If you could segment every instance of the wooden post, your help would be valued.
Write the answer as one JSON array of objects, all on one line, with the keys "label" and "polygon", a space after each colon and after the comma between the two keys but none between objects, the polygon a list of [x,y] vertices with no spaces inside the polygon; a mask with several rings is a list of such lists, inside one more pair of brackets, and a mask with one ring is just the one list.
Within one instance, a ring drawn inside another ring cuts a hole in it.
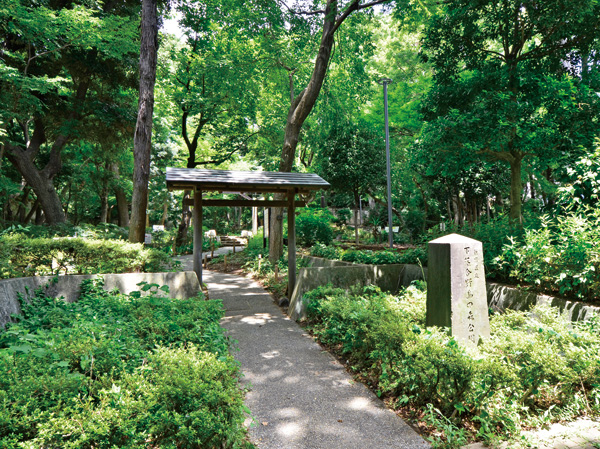
[{"label": "wooden post", "polygon": [[234,240],[233,245],[233,254],[235,254],[236,250],[236,243]]},{"label": "wooden post", "polygon": [[295,191],[291,190],[288,190],[288,262],[288,297],[291,298],[293,293],[296,282],[296,246],[295,223]]},{"label": "wooden post", "polygon": [[208,261],[208,254],[205,254],[204,257],[204,269],[205,269],[209,268],[207,267]]},{"label": "wooden post", "polygon": [[193,268],[197,275],[200,284],[202,285],[202,242],[203,238],[202,225],[202,190],[195,190],[194,197],[193,220],[194,231],[193,234]]},{"label": "wooden post", "polygon": [[211,240],[211,261],[214,257],[214,241],[212,237]]}]

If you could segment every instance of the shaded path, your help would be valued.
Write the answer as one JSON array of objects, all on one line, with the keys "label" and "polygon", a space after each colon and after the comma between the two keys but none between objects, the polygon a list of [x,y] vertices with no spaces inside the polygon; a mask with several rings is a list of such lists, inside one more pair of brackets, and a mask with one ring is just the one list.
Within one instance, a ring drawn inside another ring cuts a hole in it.
[{"label": "shaded path", "polygon": [[[175,261],[176,260],[181,262],[181,271],[193,271],[193,255],[184,255],[175,257]],[[222,255],[229,254],[233,253],[233,247],[227,246],[223,246],[214,250],[213,254],[215,258]],[[202,252],[201,260],[204,260],[205,255],[207,256],[208,260],[212,260],[210,251]],[[245,248],[244,246],[236,246],[236,253],[239,252]]]},{"label": "shaded path", "polygon": [[376,396],[360,383],[355,383],[341,365],[298,326],[281,312],[272,299],[256,282],[240,276],[204,271],[204,281],[208,284],[210,298],[223,300],[227,312],[222,324],[237,343],[236,359],[240,361],[244,375],[243,384],[250,389],[245,400],[255,420],[250,429],[251,440],[261,449],[344,449],[425,448],[430,447],[420,436],[385,406]]}]

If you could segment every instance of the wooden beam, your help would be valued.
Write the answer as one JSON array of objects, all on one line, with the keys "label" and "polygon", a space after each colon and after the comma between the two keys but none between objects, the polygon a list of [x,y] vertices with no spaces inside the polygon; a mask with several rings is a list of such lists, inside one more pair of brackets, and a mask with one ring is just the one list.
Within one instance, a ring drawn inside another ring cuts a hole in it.
[{"label": "wooden beam", "polygon": [[[285,186],[277,187],[247,186],[239,187],[233,186],[211,185],[202,184],[201,187],[204,192],[219,192],[221,193],[229,191],[237,191],[245,193],[257,193],[261,194],[266,193],[285,193],[291,188]],[[168,191],[181,190],[194,190],[198,184],[188,183],[179,183],[171,182],[167,184]],[[308,195],[320,189],[319,187],[311,188],[301,187],[298,193]]]},{"label": "wooden beam", "polygon": [[193,269],[196,273],[201,287],[202,287],[202,242],[203,238],[202,221],[202,208],[203,210],[202,193],[201,189],[194,192],[193,204],[194,208],[193,209]]},{"label": "wooden beam", "polygon": [[288,268],[288,298],[291,300],[296,283],[296,243],[295,220],[295,191],[289,191],[288,194]]},{"label": "wooden beam", "polygon": [[[257,200],[235,199],[206,199],[201,202],[204,207],[286,207],[290,204],[285,200]],[[295,201],[294,207],[306,207],[306,202],[302,201]],[[185,204],[194,207],[194,201],[190,199],[185,201]]]}]

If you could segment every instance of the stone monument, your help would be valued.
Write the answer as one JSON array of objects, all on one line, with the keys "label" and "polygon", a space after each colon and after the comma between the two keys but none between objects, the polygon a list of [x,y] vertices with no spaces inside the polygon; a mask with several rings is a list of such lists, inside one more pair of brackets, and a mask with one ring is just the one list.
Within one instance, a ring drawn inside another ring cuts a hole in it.
[{"label": "stone monument", "polygon": [[433,326],[448,327],[457,341],[468,344],[475,345],[479,342],[480,337],[489,337],[490,330],[484,269],[482,242],[456,234],[451,234],[429,242],[428,247],[429,251],[426,326]]}]

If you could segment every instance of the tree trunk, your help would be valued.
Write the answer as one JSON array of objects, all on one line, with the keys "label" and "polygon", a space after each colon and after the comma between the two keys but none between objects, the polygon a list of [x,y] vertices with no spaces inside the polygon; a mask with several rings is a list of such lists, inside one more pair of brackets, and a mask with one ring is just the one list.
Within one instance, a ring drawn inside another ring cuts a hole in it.
[{"label": "tree trunk", "polygon": [[121,227],[129,227],[129,215],[128,204],[125,192],[121,187],[115,187],[115,194],[117,206],[118,216],[118,225]]},{"label": "tree trunk", "polygon": [[142,0],[141,40],[140,59],[140,81],[138,113],[134,138],[134,164],[132,210],[129,233],[129,241],[143,243],[145,234],[146,216],[146,211],[148,203],[148,189],[150,166],[153,109],[154,103],[154,88],[156,76],[158,40],[157,5],[156,0]]},{"label": "tree trunk", "polygon": [[252,211],[252,232],[253,236],[257,235],[258,231],[258,208],[253,206]]},{"label": "tree trunk", "polygon": [[24,223],[26,215],[26,205],[31,189],[30,187],[26,186],[21,197],[18,209],[17,215],[20,223]]},{"label": "tree trunk", "polygon": [[164,227],[168,218],[168,214],[169,204],[168,197],[165,197],[163,204],[163,213],[161,218],[160,223]]},{"label": "tree trunk", "polygon": [[[294,92],[290,92],[292,100],[287,117],[283,147],[279,167],[279,172],[291,172],[293,165],[300,132],[304,122],[312,110],[320,92],[327,70],[334,41],[334,35],[336,30],[350,13],[341,18],[337,19],[338,7],[337,0],[328,0],[325,10],[321,42],[311,77],[307,87],[294,99]],[[274,208],[271,220],[271,232],[269,240],[269,259],[274,265],[283,253],[283,222],[281,218],[283,213],[281,208]],[[276,195],[276,199],[283,200],[286,195]]]},{"label": "tree trunk", "polygon": [[[276,264],[283,254],[283,208],[274,207],[270,209],[269,218],[270,222],[269,231],[269,259],[272,264]],[[283,199],[278,196],[276,194],[276,199]]]},{"label": "tree trunk", "polygon": [[61,201],[53,184],[54,170],[39,170],[30,157],[29,153],[18,148],[12,148],[9,157],[10,162],[16,167],[28,184],[35,192],[45,216],[47,223],[52,225],[66,222],[66,217],[64,213]]},{"label": "tree trunk", "polygon": [[185,201],[191,198],[191,190],[185,190],[182,201],[182,218],[179,225],[177,234],[175,242],[175,248],[178,248],[184,245],[187,238],[187,234],[191,221],[192,216],[190,208]]},{"label": "tree trunk", "polygon": [[108,174],[107,172],[109,167],[107,162],[103,175],[102,183],[102,187],[100,195],[101,204],[100,211],[100,223],[107,223],[108,221],[109,206],[108,201],[109,183]]},{"label": "tree trunk", "polygon": [[30,221],[33,216],[37,211],[39,208],[39,201],[40,200],[36,199],[32,206],[31,210],[29,212],[25,218],[24,222],[24,225],[27,225]]},{"label": "tree trunk", "polygon": [[129,227],[129,213],[128,206],[127,197],[123,188],[119,185],[120,178],[119,167],[117,163],[111,163],[110,169],[113,174],[114,178],[113,182],[115,183],[114,192],[116,200],[117,209],[118,215],[118,225],[121,227]]},{"label": "tree trunk", "polygon": [[35,217],[35,223],[36,225],[40,225],[44,223],[45,219],[43,211],[39,206],[36,210]]},{"label": "tree trunk", "polygon": [[522,157],[515,156],[510,162],[511,174],[510,205],[510,211],[509,216],[511,221],[522,225],[522,194],[523,190],[521,173],[522,169]]},{"label": "tree trunk", "polygon": [[354,218],[355,224],[354,222],[355,234],[355,242],[357,246],[359,243],[359,238],[358,219],[358,208],[355,207],[354,212]]}]

